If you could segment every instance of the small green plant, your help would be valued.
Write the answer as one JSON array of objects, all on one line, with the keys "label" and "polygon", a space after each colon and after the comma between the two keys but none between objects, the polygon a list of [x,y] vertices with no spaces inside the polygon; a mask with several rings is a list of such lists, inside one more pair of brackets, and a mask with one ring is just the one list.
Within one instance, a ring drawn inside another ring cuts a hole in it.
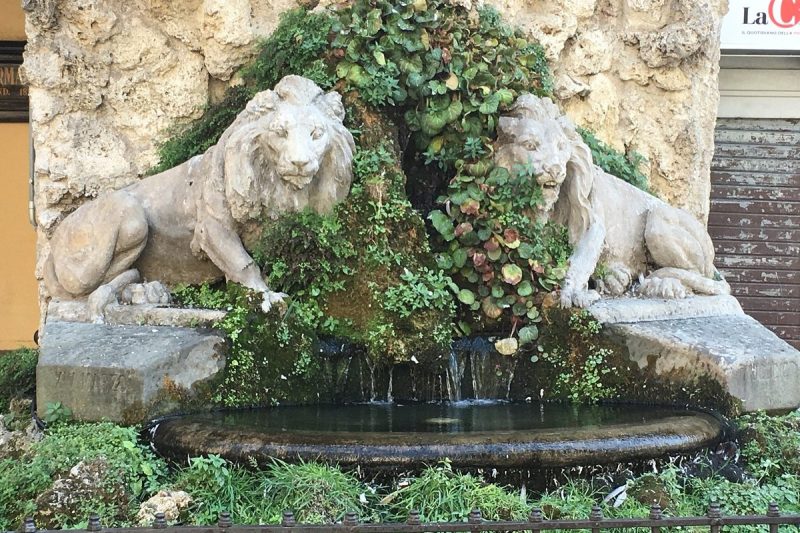
[{"label": "small green plant", "polygon": [[536,346],[536,350],[530,359],[533,363],[546,365],[553,374],[553,379],[547,383],[547,397],[564,398],[576,403],[595,403],[600,400],[613,398],[616,394],[616,388],[611,384],[614,368],[610,362],[614,356],[612,349],[604,345],[600,336],[602,327],[587,310],[551,311],[547,315],[546,337]]},{"label": "small green plant", "polygon": [[619,152],[601,141],[589,130],[582,128],[577,129],[592,153],[593,162],[606,172],[615,176],[646,192],[650,192],[648,178],[641,172],[640,167],[645,161],[645,157],[634,151],[624,154]]},{"label": "small green plant", "polygon": [[46,405],[45,411],[43,417],[43,421],[49,425],[53,425],[65,423],[72,420],[72,410],[60,402],[51,402]]},{"label": "small green plant", "polygon": [[377,520],[376,512],[370,509],[369,504],[375,501],[373,492],[356,479],[353,475],[345,473],[335,467],[313,462],[301,462],[295,465],[275,460],[265,471],[264,494],[274,514],[272,521],[280,521],[281,511],[292,509],[299,523],[334,523],[340,521],[346,512],[356,512],[363,521]]},{"label": "small green plant", "polygon": [[229,306],[229,301],[224,292],[211,286],[207,282],[200,285],[177,284],[172,291],[172,297],[175,303],[182,307],[206,309],[225,309]]},{"label": "small green plant", "polygon": [[399,276],[403,283],[391,286],[384,290],[381,295],[376,295],[376,299],[380,301],[384,309],[391,313],[395,313],[402,318],[410,317],[415,311],[434,308],[438,310],[454,312],[454,304],[452,292],[452,280],[441,272],[422,267],[417,273],[407,269]]}]

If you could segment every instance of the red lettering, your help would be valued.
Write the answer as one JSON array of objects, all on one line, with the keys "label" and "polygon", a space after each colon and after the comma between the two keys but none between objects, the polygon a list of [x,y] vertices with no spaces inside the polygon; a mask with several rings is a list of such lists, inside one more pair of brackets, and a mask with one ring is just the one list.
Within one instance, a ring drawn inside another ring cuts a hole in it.
[{"label": "red lettering", "polygon": [[800,0],[770,0],[768,11],[770,19],[776,26],[783,28],[790,28],[800,23]]}]

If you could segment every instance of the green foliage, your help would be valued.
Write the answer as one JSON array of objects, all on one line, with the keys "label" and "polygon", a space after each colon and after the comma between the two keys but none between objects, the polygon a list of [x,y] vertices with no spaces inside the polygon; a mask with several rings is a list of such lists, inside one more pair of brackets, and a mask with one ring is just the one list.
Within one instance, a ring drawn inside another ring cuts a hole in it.
[{"label": "green foliage", "polygon": [[434,467],[426,468],[419,477],[413,480],[406,486],[385,497],[382,501],[389,502],[388,519],[395,521],[405,521],[410,510],[419,510],[422,521],[465,521],[470,511],[479,507],[484,518],[491,520],[521,520],[526,518],[531,508],[518,496],[506,491],[503,487],[486,483],[479,477],[469,474],[454,472],[449,462],[445,461]]},{"label": "green foliage", "polygon": [[189,465],[177,472],[175,479],[170,485],[176,490],[183,490],[192,496],[192,502],[187,519],[192,525],[212,525],[218,521],[219,513],[223,511],[229,512],[233,521],[239,524],[249,524],[266,523],[270,513],[263,504],[261,483],[258,473],[232,464],[217,455],[210,455],[206,457],[196,457],[189,459]]},{"label": "green foliage", "polygon": [[264,494],[273,512],[273,521],[277,522],[283,510],[292,510],[297,521],[301,523],[333,523],[343,519],[345,512],[357,512],[361,520],[367,521],[376,518],[374,511],[370,511],[368,503],[374,500],[373,492],[368,489],[351,474],[347,474],[335,467],[312,462],[308,463],[291,464],[275,461],[265,470]]},{"label": "green foliage", "polygon": [[505,321],[509,330],[514,331],[538,321],[541,299],[544,293],[554,290],[565,275],[571,249],[564,228],[551,223],[544,223],[536,219],[536,208],[541,198],[541,190],[528,171],[522,167],[513,173],[501,167],[494,167],[488,157],[475,163],[461,164],[445,195],[440,200],[446,209],[433,211],[428,217],[440,237],[437,266],[451,275],[459,288],[459,299],[485,327],[496,328]]},{"label": "green foliage", "polygon": [[38,359],[38,353],[35,349],[22,348],[12,351],[0,352],[0,410],[5,410],[11,400],[15,398],[32,396],[35,389],[35,372]]},{"label": "green foliage", "polygon": [[243,79],[258,90],[270,89],[287,74],[294,74],[303,76],[312,80],[324,89],[330,88],[333,84],[335,77],[325,58],[329,44],[328,40],[333,20],[328,13],[307,12],[303,7],[282,13],[280,24],[260,46],[260,51],[254,62],[242,70]]},{"label": "green foliage", "polygon": [[200,285],[179,284],[174,287],[171,294],[173,302],[179,306],[188,308],[211,309],[223,310],[227,308],[230,303],[225,293],[218,288],[212,287],[209,283],[204,283]]},{"label": "green foliage", "polygon": [[[154,456],[149,448],[139,443],[135,429],[122,427],[107,423],[78,425],[58,425],[48,430],[43,439],[33,445],[29,451],[18,460],[0,460],[0,530],[11,530],[17,527],[26,516],[32,516],[36,511],[35,497],[50,486],[57,477],[66,473],[80,461],[104,458],[109,467],[106,483],[110,486],[121,482],[135,499],[147,497],[158,490],[166,472],[165,464]],[[104,524],[121,526],[128,524],[132,516],[120,520],[119,510],[108,508],[101,502],[87,501],[81,503],[85,517],[91,512],[99,512]],[[76,524],[62,522],[66,528]]]},{"label": "green foliage", "polygon": [[599,140],[591,131],[578,127],[578,131],[591,151],[594,163],[608,173],[618,177],[623,180],[646,192],[650,192],[648,178],[641,172],[640,168],[645,159],[642,155],[634,151],[624,154],[617,151],[613,148]]},{"label": "green foliage", "polygon": [[476,13],[444,0],[382,0],[367,2],[362,0],[339,12],[334,28],[336,37],[332,44],[341,60],[336,66],[336,73],[349,87],[358,91],[362,99],[373,106],[391,106],[404,111],[405,124],[413,133],[417,149],[425,153],[427,163],[435,163],[443,168],[451,166],[458,158],[473,157],[483,152],[485,141],[494,136],[498,113],[511,104],[520,92],[549,94],[552,84],[542,48],[503,24],[495,11],[485,7]]},{"label": "green foliage", "polygon": [[742,442],[742,458],[748,468],[758,479],[776,481],[787,475],[800,476],[800,411],[796,411],[787,415],[778,417],[769,416],[763,412],[752,413],[740,417],[737,421],[740,431]]},{"label": "green foliage", "polygon": [[47,403],[43,417],[44,422],[49,425],[54,425],[68,422],[72,420],[72,413],[71,409],[60,402]]},{"label": "green foliage", "polygon": [[[328,215],[323,216],[311,213],[287,214],[273,224],[265,224],[262,237],[254,251],[254,259],[262,265],[272,288],[293,295],[289,313],[305,313],[308,319],[304,323],[306,329],[318,333],[348,338],[367,347],[370,357],[377,361],[408,360],[411,356],[436,358],[448,350],[454,306],[448,278],[434,269],[422,221],[405,197],[404,180],[394,149],[385,141],[386,135],[371,133],[362,125],[362,138],[356,152],[354,164],[355,180],[350,195]],[[350,108],[347,113],[356,121],[361,114],[357,108]]]},{"label": "green foliage", "polygon": [[411,316],[415,311],[430,309],[453,312],[453,299],[450,286],[453,282],[440,271],[436,271],[423,267],[417,272],[406,270],[399,276],[403,283],[392,285],[376,297],[387,312],[396,314],[403,319]]},{"label": "green foliage", "polygon": [[166,170],[184,162],[192,157],[203,153],[218,141],[223,132],[234,120],[239,112],[252,96],[251,91],[243,87],[237,87],[228,90],[225,96],[221,102],[208,106],[202,118],[169,139],[159,149],[160,163],[150,171],[154,174]]},{"label": "green foliage", "polygon": [[373,498],[372,492],[351,475],[344,473],[337,468],[317,463],[289,464],[277,461],[260,470],[254,470],[234,465],[215,455],[190,459],[189,466],[179,472],[173,486],[192,495],[193,502],[190,514],[191,523],[197,525],[209,525],[216,524],[220,511],[229,511],[234,523],[247,524],[279,523],[284,510],[292,510],[298,522],[316,524],[333,523],[342,519],[346,511],[357,511],[363,520],[368,520],[376,515],[366,505]]}]

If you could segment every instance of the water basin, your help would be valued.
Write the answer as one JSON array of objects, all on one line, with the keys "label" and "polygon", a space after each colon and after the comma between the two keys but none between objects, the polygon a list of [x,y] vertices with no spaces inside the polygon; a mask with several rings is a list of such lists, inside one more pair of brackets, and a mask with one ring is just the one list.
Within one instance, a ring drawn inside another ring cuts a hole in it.
[{"label": "water basin", "polygon": [[245,462],[252,458],[264,464],[272,458],[284,460],[321,460],[338,464],[371,467],[412,467],[435,463],[447,457],[455,466],[544,468],[638,460],[688,452],[717,444],[724,429],[723,420],[711,414],[682,408],[629,405],[578,406],[546,403],[509,403],[468,401],[436,404],[375,404],[292,406],[195,414],[163,420],[153,428],[152,437],[155,448],[168,459],[183,460],[188,456],[213,453],[238,462]]}]

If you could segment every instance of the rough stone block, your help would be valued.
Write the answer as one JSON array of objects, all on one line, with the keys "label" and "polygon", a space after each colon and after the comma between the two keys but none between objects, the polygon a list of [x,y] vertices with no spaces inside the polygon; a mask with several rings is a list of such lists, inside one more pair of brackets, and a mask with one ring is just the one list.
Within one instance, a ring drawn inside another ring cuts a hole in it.
[{"label": "rough stone block", "polygon": [[200,385],[214,379],[224,367],[225,340],[214,331],[168,326],[127,326],[49,321],[44,328],[37,371],[37,406],[41,416],[49,403],[58,401],[70,408],[77,419],[90,421],[107,420],[118,422],[135,422],[179,407],[181,401],[191,399],[197,392]]},{"label": "rough stone block", "polygon": [[666,382],[691,385],[709,378],[719,383],[724,391],[740,401],[742,411],[791,409],[800,406],[800,353],[752,318],[744,314],[669,319],[627,323],[620,322],[606,324],[606,332],[622,342],[627,348],[630,359],[649,374]]}]

